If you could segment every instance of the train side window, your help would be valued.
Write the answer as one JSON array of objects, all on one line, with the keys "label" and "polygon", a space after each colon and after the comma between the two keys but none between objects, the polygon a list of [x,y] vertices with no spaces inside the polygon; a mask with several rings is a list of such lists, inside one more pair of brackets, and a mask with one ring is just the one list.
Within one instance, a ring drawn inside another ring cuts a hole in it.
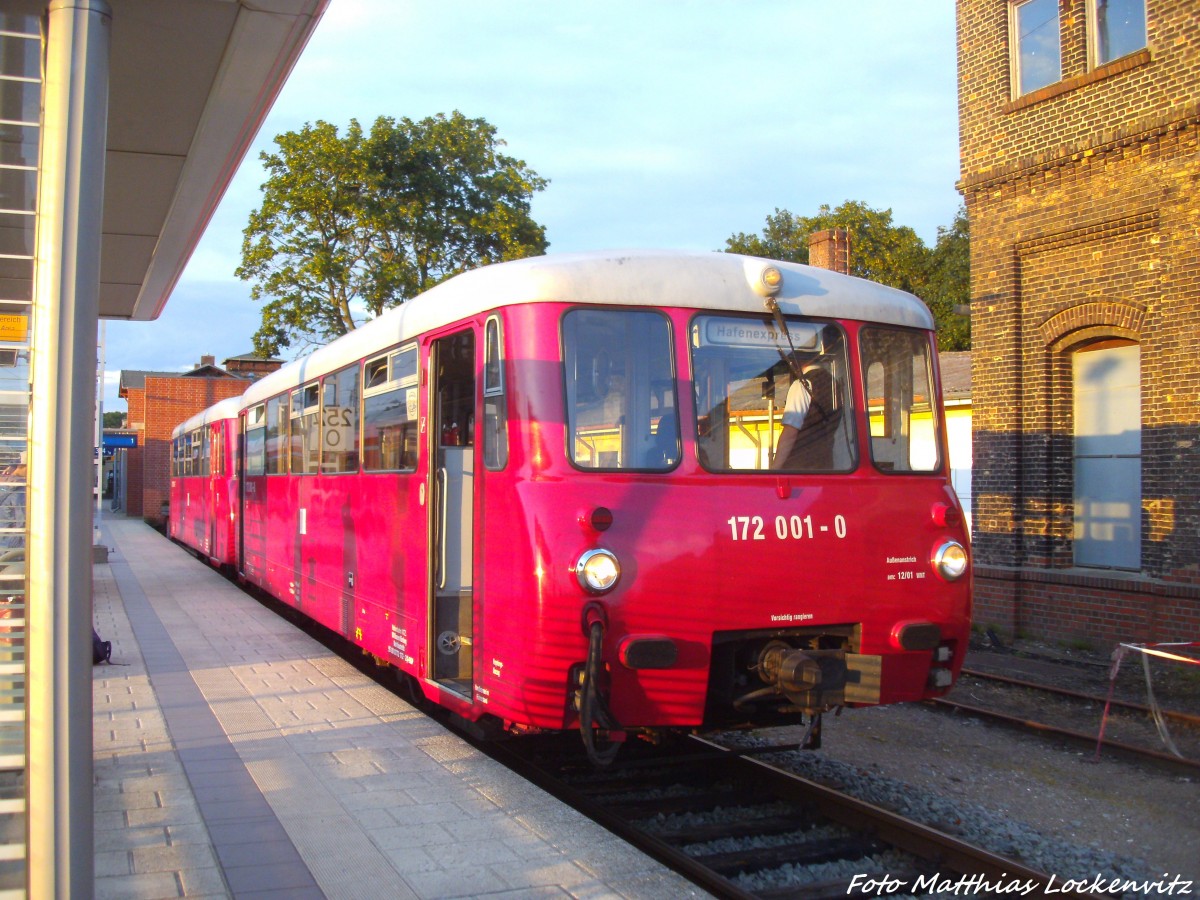
[{"label": "train side window", "polygon": [[389,360],[390,366],[389,378],[401,386],[415,385],[417,381],[418,356],[416,345],[410,345],[392,353]]},{"label": "train side window", "polygon": [[200,475],[204,477],[209,477],[211,473],[211,460],[210,431],[208,425],[203,425],[199,433],[200,447]]},{"label": "train side window", "polygon": [[364,389],[368,390],[385,386],[389,379],[389,364],[388,357],[383,356],[367,361],[364,366]]},{"label": "train side window", "polygon": [[290,470],[292,474],[316,474],[319,470],[320,440],[320,401],[318,384],[314,382],[292,392],[291,397],[290,423],[291,427],[290,442]]},{"label": "train side window", "polygon": [[200,462],[201,452],[201,446],[200,433],[197,429],[189,434],[189,460],[188,465],[189,469],[188,474],[194,476],[201,474],[201,466]]},{"label": "train side window", "polygon": [[356,364],[325,377],[322,382],[321,433],[321,472],[326,473],[358,472],[359,404],[359,370]]},{"label": "train side window", "polygon": [[585,469],[665,471],[674,467],[680,460],[676,391],[669,320],[658,312],[605,309],[576,309],[565,313],[562,323],[569,437],[567,446],[574,464]]},{"label": "train side window", "polygon": [[936,472],[941,466],[941,442],[938,429],[937,402],[929,339],[925,333],[871,326],[863,329],[860,339],[864,381],[867,399],[872,459],[877,468],[887,473]]},{"label": "train side window", "polygon": [[249,476],[264,475],[266,470],[266,417],[264,404],[258,404],[247,411],[244,421],[245,434],[244,461],[245,474]]},{"label": "train side window", "polygon": [[268,401],[265,408],[265,474],[286,474],[288,463],[287,449],[288,441],[288,395],[280,395]]},{"label": "train side window", "polygon": [[500,322],[497,317],[491,317],[485,326],[483,453],[485,466],[493,471],[503,469],[507,463],[508,455],[507,420],[507,405],[503,374],[502,337]]},{"label": "train side window", "polygon": [[223,438],[223,429],[218,431],[214,438],[210,440],[211,454],[211,471],[214,476],[223,476],[225,472]]},{"label": "train side window", "polygon": [[418,458],[418,415],[419,399],[417,346],[413,344],[366,361],[364,368],[363,411],[361,423],[363,471],[375,472],[399,472],[415,470]]}]

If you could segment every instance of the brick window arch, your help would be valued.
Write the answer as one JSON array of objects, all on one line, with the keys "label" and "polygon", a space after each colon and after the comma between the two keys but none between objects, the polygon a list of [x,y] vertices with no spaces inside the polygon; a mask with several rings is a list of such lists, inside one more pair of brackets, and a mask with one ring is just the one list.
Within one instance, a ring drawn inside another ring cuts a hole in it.
[{"label": "brick window arch", "polygon": [[1121,337],[1136,341],[1140,336],[1144,312],[1137,307],[1116,301],[1092,301],[1071,306],[1053,315],[1040,324],[1039,329],[1046,345],[1060,351],[1103,337]]}]

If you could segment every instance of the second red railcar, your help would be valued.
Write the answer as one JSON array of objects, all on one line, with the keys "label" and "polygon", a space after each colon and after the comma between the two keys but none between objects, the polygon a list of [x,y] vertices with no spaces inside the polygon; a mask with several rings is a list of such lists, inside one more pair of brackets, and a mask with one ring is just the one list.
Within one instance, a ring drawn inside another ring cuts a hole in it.
[{"label": "second red railcar", "polygon": [[168,531],[171,537],[190,547],[216,566],[234,568],[237,562],[237,535],[240,500],[238,486],[238,414],[241,408],[241,396],[227,399],[193,416],[175,428],[172,437],[172,461]]}]

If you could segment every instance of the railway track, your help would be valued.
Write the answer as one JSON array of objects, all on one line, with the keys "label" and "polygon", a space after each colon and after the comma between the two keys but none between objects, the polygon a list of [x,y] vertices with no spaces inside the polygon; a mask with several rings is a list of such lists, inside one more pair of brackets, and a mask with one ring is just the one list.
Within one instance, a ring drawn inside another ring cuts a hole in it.
[{"label": "railway track", "polygon": [[[1047,875],[886,810],[775,767],[746,752],[730,750],[699,738],[682,740],[667,751],[630,747],[611,770],[596,771],[584,762],[573,735],[511,741],[486,750],[525,777],[719,897],[808,900],[848,896],[919,895],[939,890],[982,895],[1018,884],[1031,885],[1034,896],[1052,880]],[[772,754],[789,748],[773,746]]]},{"label": "railway track", "polygon": [[[732,750],[699,738],[681,738],[666,750],[638,743],[625,748],[612,770],[597,770],[587,762],[577,733],[565,733],[489,742],[461,729],[445,710],[413,696],[405,696],[427,714],[442,721],[487,754],[716,896],[736,900],[814,900],[851,896],[923,895],[939,889],[958,895],[987,896],[986,881],[1022,895],[1014,885],[1050,883],[1051,876],[907,818],[776,767],[755,757],[800,749],[796,744],[771,744],[756,750]],[[351,643],[292,611],[290,607],[250,591],[302,629],[387,688],[396,690],[394,670],[380,667]],[[1085,896],[1060,890],[1055,897]],[[1037,887],[1028,896],[1042,894]]]},{"label": "railway track", "polygon": [[1099,739],[1107,697],[972,669],[964,669],[958,684],[950,696],[926,702],[934,708],[975,717],[998,724],[1064,740],[1102,754],[1116,754],[1128,758],[1148,761],[1194,775],[1200,771],[1200,716],[1182,711],[1158,710],[1181,757],[1167,751],[1154,721],[1154,710],[1148,705],[1117,698],[1112,699],[1102,743]]},{"label": "railway track", "polygon": [[[850,896],[993,895],[1000,893],[1039,896],[1050,883],[1056,897],[1095,897],[1096,892],[1073,893],[1070,879],[1064,881],[950,835],[758,759],[759,755],[784,753],[800,746],[786,743],[734,750],[697,738],[681,738],[667,753],[640,743],[625,749],[612,771],[598,771],[587,763],[577,734],[531,736],[505,741],[482,741],[458,727],[445,710],[417,698],[405,696],[427,714],[446,723],[491,756],[718,897],[802,900]],[[380,667],[350,642],[297,614],[289,607],[252,590],[247,591],[389,689],[396,690],[394,669]]]}]

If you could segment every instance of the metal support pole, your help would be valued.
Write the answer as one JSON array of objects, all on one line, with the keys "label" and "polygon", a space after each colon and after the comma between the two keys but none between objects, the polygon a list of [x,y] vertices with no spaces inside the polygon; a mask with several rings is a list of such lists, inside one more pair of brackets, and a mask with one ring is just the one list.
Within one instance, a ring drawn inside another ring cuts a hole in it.
[{"label": "metal support pole", "polygon": [[99,544],[99,529],[103,508],[103,498],[105,482],[104,467],[104,405],[106,350],[106,322],[99,321],[98,360],[96,370],[97,387],[95,412],[94,445],[96,449],[95,466],[95,500],[94,504],[95,526],[93,537],[93,545]]},{"label": "metal support pole", "polygon": [[38,202],[31,379],[28,571],[28,865],[30,898],[88,898],[94,890],[91,663],[90,659],[93,442],[103,185],[106,140],[111,13],[105,0],[53,0],[48,4]]}]

